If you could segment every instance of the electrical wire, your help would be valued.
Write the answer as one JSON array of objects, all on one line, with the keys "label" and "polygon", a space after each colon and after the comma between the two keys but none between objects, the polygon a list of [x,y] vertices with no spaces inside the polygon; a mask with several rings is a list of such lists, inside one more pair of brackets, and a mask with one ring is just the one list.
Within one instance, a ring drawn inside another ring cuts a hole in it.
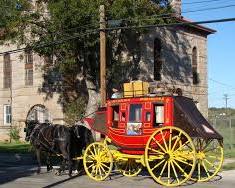
[{"label": "electrical wire", "polygon": [[13,50],[2,52],[0,52],[0,56],[4,55],[5,54],[11,54],[20,52],[31,49],[34,50],[32,49],[37,49],[51,46],[52,45],[57,45],[62,44],[67,41],[78,38],[84,36],[88,35],[89,34],[93,34],[98,33],[99,30],[95,29],[96,30],[89,30],[82,34],[76,34],[73,36],[68,37],[64,39],[55,41],[54,42],[46,43],[38,45],[33,46],[29,48],[30,47],[26,47]]},{"label": "electrical wire", "polygon": [[223,19],[209,20],[205,21],[189,22],[178,22],[166,24],[161,24],[149,25],[133,26],[126,26],[116,27],[112,27],[104,29],[102,29],[106,31],[119,30],[125,30],[138,29],[149,28],[166,27],[184,26],[191,25],[192,27],[192,25],[196,26],[200,24],[217,23],[227,22],[231,22],[235,21],[235,18],[226,18],[228,19]]},{"label": "electrical wire", "polygon": [[224,3],[224,0],[205,0],[203,1],[198,1],[188,2],[184,2],[181,4],[186,5],[199,4],[210,3],[223,1],[221,2]]},{"label": "electrical wire", "polygon": [[[230,22],[235,21],[235,18],[227,18],[227,19],[209,20],[205,21],[191,22],[181,22],[166,24],[145,25],[139,26],[130,26],[116,27],[112,27],[103,29],[101,30],[109,31],[125,29],[125,30],[147,28],[151,28],[166,27],[170,27],[191,25],[195,25],[209,23],[215,23]],[[101,31],[100,29],[92,29],[94,30],[90,30],[84,31],[85,33],[65,38],[61,40],[56,41],[49,43],[38,45],[31,47],[33,49],[47,47],[52,45],[56,45],[61,44],[67,41],[78,38],[82,36],[83,36]],[[29,48],[21,48],[17,49],[3,52],[0,52],[0,56],[5,54],[7,53],[9,54],[14,53],[21,52],[28,49]]]}]

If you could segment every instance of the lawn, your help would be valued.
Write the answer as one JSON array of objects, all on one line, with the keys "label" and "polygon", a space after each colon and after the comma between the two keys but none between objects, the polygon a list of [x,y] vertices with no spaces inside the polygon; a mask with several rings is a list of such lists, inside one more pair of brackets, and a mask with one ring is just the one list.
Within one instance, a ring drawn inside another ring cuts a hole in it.
[{"label": "lawn", "polygon": [[0,152],[9,153],[7,152],[14,153],[29,153],[31,151],[31,147],[29,143],[17,142],[8,143],[4,142],[0,142]]},{"label": "lawn", "polygon": [[226,149],[225,147],[224,153],[224,157],[227,158],[235,158],[235,148],[233,149]]}]

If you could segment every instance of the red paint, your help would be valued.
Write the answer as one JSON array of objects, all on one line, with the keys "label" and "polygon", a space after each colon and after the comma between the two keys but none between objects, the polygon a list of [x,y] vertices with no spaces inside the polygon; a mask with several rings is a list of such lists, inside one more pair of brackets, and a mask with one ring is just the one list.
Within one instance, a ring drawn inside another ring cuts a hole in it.
[{"label": "red paint", "polygon": [[[159,128],[153,126],[154,122],[154,104],[159,103],[164,103],[164,121],[165,123],[161,126],[173,126],[173,103],[174,97],[162,96],[164,97],[145,97],[135,98],[119,99],[107,100],[107,106],[106,111],[103,110],[96,113],[107,113],[106,119],[108,130],[107,136],[111,139],[114,144],[120,147],[122,152],[130,154],[143,154],[147,141],[154,131],[155,131]],[[142,104],[142,121],[141,119],[142,127],[142,135],[126,135],[126,126],[128,122],[129,116],[129,112],[130,104]],[[113,115],[113,111],[112,106],[119,105],[119,120],[117,129],[112,127]],[[85,119],[92,128],[93,123],[95,119],[87,118]],[[151,118],[150,122],[146,120],[145,116],[146,112],[150,112],[150,116]],[[125,113],[125,119],[121,117],[121,113]],[[169,135],[168,135],[165,136],[166,140]],[[161,139],[157,137],[156,139]],[[161,142],[161,140],[158,141]]]}]

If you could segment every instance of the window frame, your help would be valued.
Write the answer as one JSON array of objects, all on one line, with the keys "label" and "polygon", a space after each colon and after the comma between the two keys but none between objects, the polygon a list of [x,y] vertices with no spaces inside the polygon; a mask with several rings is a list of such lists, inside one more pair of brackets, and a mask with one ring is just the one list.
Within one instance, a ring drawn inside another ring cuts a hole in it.
[{"label": "window frame", "polygon": [[[4,104],[3,107],[3,114],[4,118],[3,116],[4,121],[4,125],[11,125],[12,123],[12,108],[10,104]],[[8,123],[8,117],[10,121]],[[7,110],[7,108],[9,108],[10,106],[10,109]]]},{"label": "window frame", "polygon": [[[33,84],[33,75],[34,71],[33,73],[33,68],[26,68],[25,71],[25,85],[28,86],[32,86]],[[31,75],[30,73],[31,70]]]},{"label": "window frame", "polygon": [[[165,119],[166,115],[165,111],[166,105],[163,103],[153,103],[153,127],[158,127],[158,126],[166,124],[165,123]],[[159,123],[161,122],[155,122],[157,121],[155,107],[158,107],[156,106],[161,106],[163,109],[162,113],[163,111],[163,116],[162,119],[163,117],[163,122]]]},{"label": "window frame", "polygon": [[[133,103],[129,105],[129,109],[128,112],[129,110],[128,118],[128,122],[137,123],[142,123],[143,121],[143,104],[141,103]],[[133,106],[134,105],[140,105],[141,106],[140,110],[141,108],[139,115],[140,113],[140,120],[138,121],[136,121],[136,116],[134,121],[132,121],[130,117],[131,117],[131,106]]]},{"label": "window frame", "polygon": [[3,87],[4,89],[8,89],[12,87],[12,72],[11,57],[9,53],[5,53],[7,54],[4,54],[3,59]]},{"label": "window frame", "polygon": [[200,80],[199,79],[198,64],[198,50],[196,46],[195,45],[192,49],[192,73],[193,85],[195,85],[199,84]]}]

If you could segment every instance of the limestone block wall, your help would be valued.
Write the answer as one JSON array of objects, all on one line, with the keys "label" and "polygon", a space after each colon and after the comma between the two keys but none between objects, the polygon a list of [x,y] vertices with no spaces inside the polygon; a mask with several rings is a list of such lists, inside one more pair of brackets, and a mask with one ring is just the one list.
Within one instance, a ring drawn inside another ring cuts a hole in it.
[{"label": "limestone block wall", "polygon": [[[23,140],[24,138],[24,134],[23,129],[25,125],[25,121],[28,113],[31,108],[36,105],[41,105],[45,106],[48,110],[51,117],[53,123],[57,123],[64,124],[63,120],[64,116],[63,114],[62,107],[58,102],[59,94],[53,92],[53,97],[47,101],[45,94],[39,92],[39,88],[40,88],[43,82],[42,74],[43,73],[41,68],[44,62],[42,58],[41,58],[36,54],[33,55],[33,63],[34,61],[33,70],[33,86],[25,86],[25,59],[23,51],[22,53],[11,54],[12,72],[12,89],[3,89],[3,56],[0,56],[0,140],[10,140],[8,135],[11,125],[4,125],[4,117],[3,106],[6,104],[10,104],[12,107],[12,126],[17,126],[21,128],[20,133]],[[0,46],[0,51],[8,51],[12,49],[16,49],[16,46],[12,45],[5,46]]]},{"label": "limestone block wall", "polygon": [[[141,42],[141,58],[140,62],[141,66],[141,72],[139,76],[139,80],[154,80],[154,42],[155,38],[159,38],[162,44],[161,57],[163,64],[161,73],[162,75],[162,81],[167,83],[177,88],[181,88],[183,90],[183,94],[193,99],[198,102],[197,105],[200,111],[207,117],[208,113],[208,102],[207,65],[207,36],[197,32],[190,31],[186,29],[181,28],[177,29],[165,28],[157,28],[146,34],[142,37]],[[195,46],[197,49],[197,53],[198,71],[200,83],[193,85],[192,64],[192,50]]]}]

